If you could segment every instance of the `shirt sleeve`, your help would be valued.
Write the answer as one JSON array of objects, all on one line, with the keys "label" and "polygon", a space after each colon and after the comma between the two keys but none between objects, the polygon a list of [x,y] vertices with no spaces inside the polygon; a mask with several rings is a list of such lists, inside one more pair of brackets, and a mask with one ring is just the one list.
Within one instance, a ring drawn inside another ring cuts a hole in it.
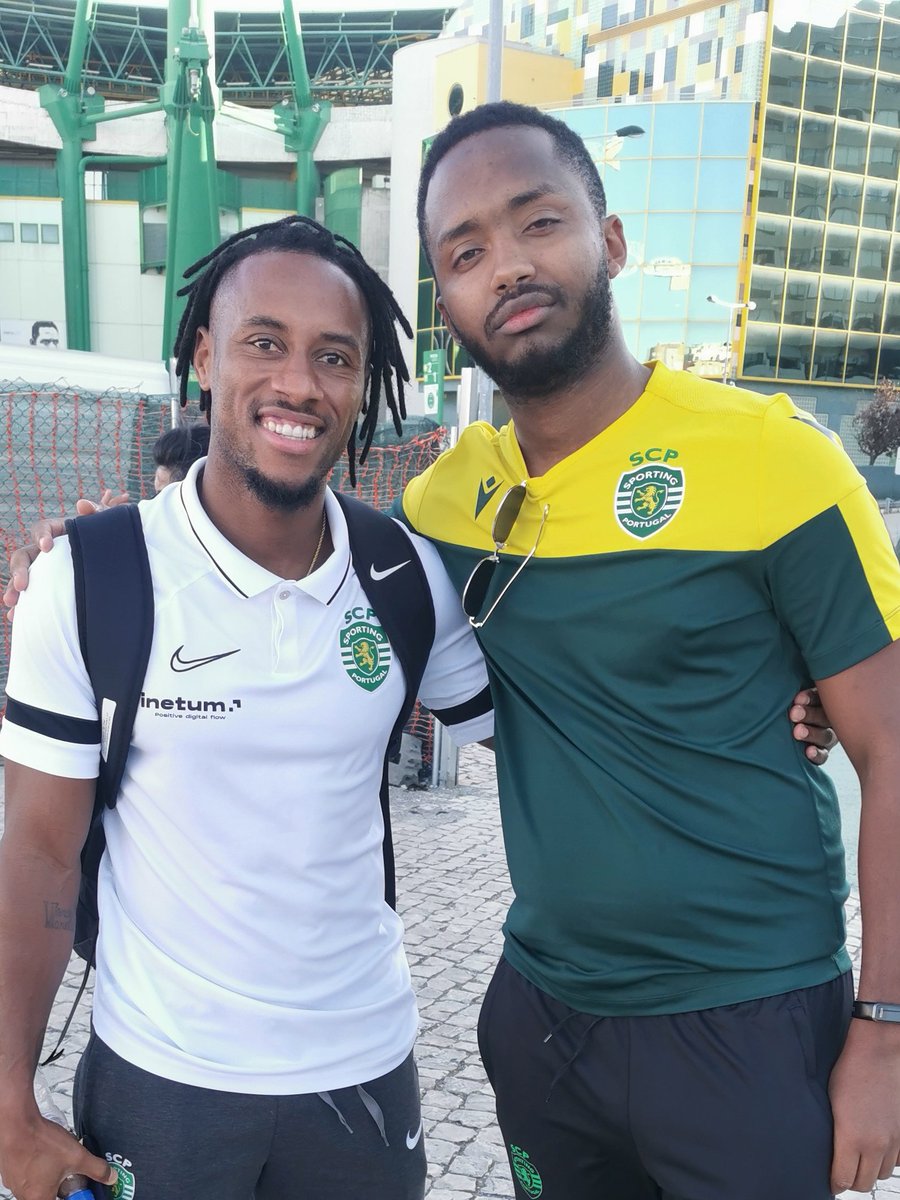
[{"label": "shirt sleeve", "polygon": [[493,709],[485,663],[474,634],[462,610],[458,596],[434,547],[425,539],[407,530],[424,568],[431,592],[435,611],[435,637],[419,691],[420,700],[448,730],[455,743],[463,745],[490,737],[493,733]]},{"label": "shirt sleeve", "polygon": [[28,588],[19,598],[13,623],[6,710],[0,734],[0,753],[9,760],[39,771],[67,778],[92,779],[99,773],[100,732],[95,699],[79,646],[71,555],[67,538],[58,538],[51,553],[40,555],[31,568]]},{"label": "shirt sleeve", "polygon": [[900,637],[900,568],[883,519],[864,481],[838,443],[822,429],[792,415],[793,406],[784,398],[768,412],[762,442],[760,513],[768,584],[777,614],[796,641],[814,679],[827,678],[864,660]]}]

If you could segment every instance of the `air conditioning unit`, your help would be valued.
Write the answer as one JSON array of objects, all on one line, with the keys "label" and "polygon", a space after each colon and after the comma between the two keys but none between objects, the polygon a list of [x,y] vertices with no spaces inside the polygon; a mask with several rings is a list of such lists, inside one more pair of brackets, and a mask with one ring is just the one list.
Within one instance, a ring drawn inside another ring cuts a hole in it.
[{"label": "air conditioning unit", "polygon": [[377,174],[372,177],[372,185],[373,189],[390,189],[391,185],[391,175]]}]

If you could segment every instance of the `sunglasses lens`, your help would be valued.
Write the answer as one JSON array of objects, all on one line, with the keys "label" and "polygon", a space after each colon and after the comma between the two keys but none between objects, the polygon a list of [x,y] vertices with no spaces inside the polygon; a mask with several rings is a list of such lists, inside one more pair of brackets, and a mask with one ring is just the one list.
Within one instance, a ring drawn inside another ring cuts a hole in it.
[{"label": "sunglasses lens", "polygon": [[496,544],[502,546],[507,542],[523,504],[526,493],[526,487],[523,483],[514,486],[509,489],[498,506],[492,525],[492,538]]},{"label": "sunglasses lens", "polygon": [[484,558],[477,564],[467,582],[464,591],[462,601],[464,612],[469,617],[475,618],[481,611],[496,564],[495,560],[491,558]]}]

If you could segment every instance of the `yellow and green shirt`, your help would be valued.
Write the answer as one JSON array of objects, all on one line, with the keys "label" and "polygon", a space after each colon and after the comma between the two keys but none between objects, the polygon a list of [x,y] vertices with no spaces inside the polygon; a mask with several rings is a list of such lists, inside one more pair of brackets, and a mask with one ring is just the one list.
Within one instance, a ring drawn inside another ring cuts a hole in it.
[{"label": "yellow and green shirt", "polygon": [[619,420],[542,476],[530,479],[512,427],[474,426],[404,493],[402,515],[412,529],[432,539],[460,592],[477,561],[492,550],[491,522],[506,488],[527,479],[527,496],[484,603],[485,612],[535,542],[544,506],[550,506],[538,549],[479,633],[491,674],[503,828],[515,897],[504,929],[508,961],[536,985],[579,1010],[601,1014],[678,1012],[732,1003],[823,982],[848,968],[841,908],[847,892],[836,795],[828,777],[808,763],[785,714],[796,689],[854,665],[900,637],[900,569],[875,502],[839,444],[782,395],[763,397],[656,366],[645,392]]}]

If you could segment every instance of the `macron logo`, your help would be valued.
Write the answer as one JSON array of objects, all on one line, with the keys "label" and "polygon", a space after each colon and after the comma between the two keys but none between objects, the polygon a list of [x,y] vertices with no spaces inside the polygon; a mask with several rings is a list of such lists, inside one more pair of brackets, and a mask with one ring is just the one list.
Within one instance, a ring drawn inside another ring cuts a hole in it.
[{"label": "macron logo", "polygon": [[192,659],[186,659],[181,656],[184,646],[182,645],[175,650],[170,661],[170,668],[176,672],[186,672],[212,663],[238,653],[241,649],[236,649],[228,652]]},{"label": "macron logo", "polygon": [[388,577],[408,564],[412,560],[405,560],[405,561],[383,570],[377,570],[373,563],[370,567],[370,573],[372,580],[378,582]]}]

